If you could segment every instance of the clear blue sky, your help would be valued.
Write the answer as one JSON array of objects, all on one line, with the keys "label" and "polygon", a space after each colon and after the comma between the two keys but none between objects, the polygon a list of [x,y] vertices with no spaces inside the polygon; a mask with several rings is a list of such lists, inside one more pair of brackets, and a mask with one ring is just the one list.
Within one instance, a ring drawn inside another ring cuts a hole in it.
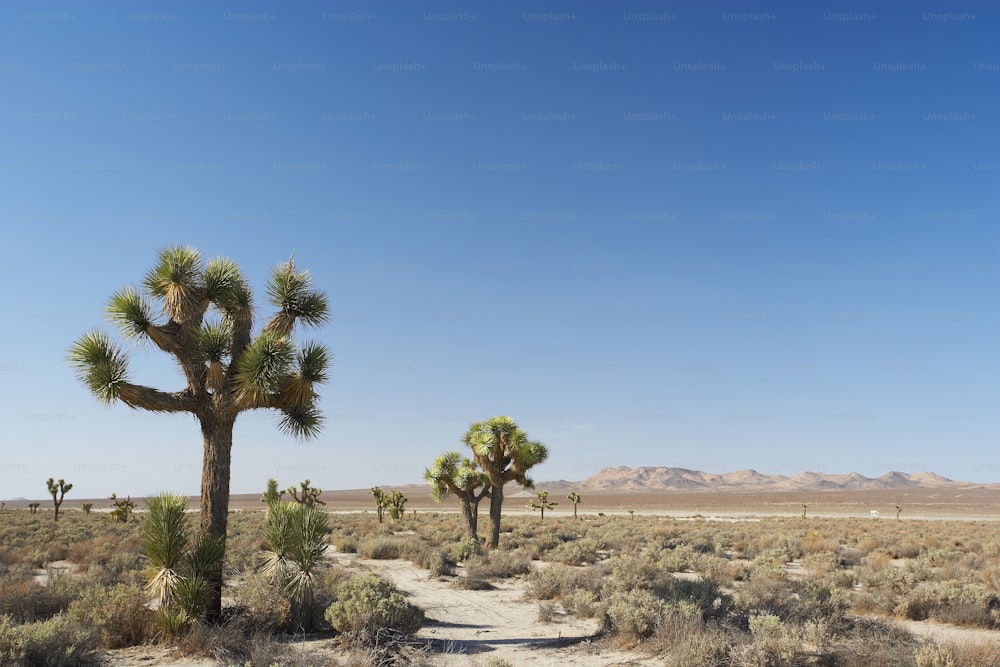
[{"label": "clear blue sky", "polygon": [[[721,472],[751,467],[767,473],[933,471],[961,480],[1000,482],[1000,228],[997,215],[1000,172],[1000,11],[995,3],[872,3],[554,2],[6,3],[0,9],[0,187],[3,193],[3,424],[0,497],[44,497],[46,477],[66,477],[76,497],[199,491],[201,441],[195,421],[100,406],[73,377],[65,351],[82,332],[101,324],[107,298],[122,285],[139,282],[163,245],[185,244],[238,261],[261,294],[268,270],[291,255],[332,298],[333,323],[307,335],[326,342],[337,357],[321,402],[328,420],[321,438],[304,445],[280,435],[270,414],[244,415],[237,424],[232,492],[259,492],[270,477],[332,489],[415,483],[436,455],[456,447],[469,422],[507,413],[552,450],[535,479],[582,479],[609,465],[667,465]],[[134,381],[177,390],[181,379],[157,352],[138,350],[133,363]]]}]

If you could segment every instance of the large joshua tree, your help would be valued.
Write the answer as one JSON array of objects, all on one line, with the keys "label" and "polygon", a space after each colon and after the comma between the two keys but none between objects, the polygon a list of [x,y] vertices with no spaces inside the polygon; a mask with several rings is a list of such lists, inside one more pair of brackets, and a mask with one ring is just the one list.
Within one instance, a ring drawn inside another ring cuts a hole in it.
[{"label": "large joshua tree", "polygon": [[425,471],[425,478],[432,486],[431,496],[438,502],[450,494],[455,495],[461,502],[468,532],[470,538],[478,542],[478,509],[480,501],[489,495],[490,482],[488,477],[477,467],[475,462],[467,458],[463,459],[458,452],[452,451],[439,456],[430,468]]},{"label": "large joshua tree", "polygon": [[548,448],[540,442],[528,440],[526,433],[509,416],[496,416],[486,421],[476,422],[471,425],[462,440],[471,448],[476,462],[486,475],[489,481],[491,531],[487,546],[493,548],[498,547],[504,484],[515,480],[525,488],[533,488],[533,481],[526,476],[529,469],[545,461],[548,455]]},{"label": "large joshua tree", "polygon": [[[297,346],[290,337],[297,323],[316,327],[328,321],[328,301],[324,293],[311,289],[309,273],[296,271],[292,259],[274,268],[267,283],[268,302],[277,310],[259,331],[254,328],[253,295],[237,264],[223,257],[205,262],[197,249],[175,246],[161,250],[156,265],[146,274],[141,289],[127,285],[112,296],[105,313],[124,338],[153,345],[174,358],[184,379],[181,389],[164,391],[133,383],[128,370],[129,355],[117,341],[99,329],[85,333],[70,349],[69,358],[81,381],[104,403],[121,402],[132,408],[156,412],[192,414],[200,424],[204,446],[200,516],[201,531],[226,539],[233,427],[239,414],[250,409],[270,409],[280,414],[279,429],[293,436],[307,438],[318,434],[322,422],[314,386],[326,381],[329,355],[324,345],[312,342]],[[210,620],[218,620],[221,610],[221,572],[210,585],[207,609]]]}]

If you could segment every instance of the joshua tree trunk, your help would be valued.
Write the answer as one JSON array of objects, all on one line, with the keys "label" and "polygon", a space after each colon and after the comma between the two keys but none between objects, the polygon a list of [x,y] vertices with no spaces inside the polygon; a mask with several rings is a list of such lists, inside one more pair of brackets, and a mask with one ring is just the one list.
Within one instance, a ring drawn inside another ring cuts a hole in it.
[{"label": "joshua tree trunk", "polygon": [[503,498],[503,484],[495,485],[491,485],[490,500],[491,534],[487,546],[490,548],[498,548],[501,522],[501,517]]},{"label": "joshua tree trunk", "polygon": [[[200,526],[202,532],[218,537],[225,543],[227,530],[232,441],[234,419],[221,419],[213,414],[201,416],[201,425],[204,441],[204,449],[202,483],[200,510]],[[217,622],[221,615],[222,579],[221,567],[209,583],[209,590],[206,610],[208,622]]]}]

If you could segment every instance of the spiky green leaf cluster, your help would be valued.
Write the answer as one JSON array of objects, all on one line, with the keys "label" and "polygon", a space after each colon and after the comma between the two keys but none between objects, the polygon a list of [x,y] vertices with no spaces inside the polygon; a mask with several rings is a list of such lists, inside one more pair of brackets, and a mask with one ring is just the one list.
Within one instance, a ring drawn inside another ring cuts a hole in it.
[{"label": "spiky green leaf cluster", "polygon": [[322,292],[311,289],[311,278],[307,271],[297,272],[293,261],[289,259],[287,263],[277,266],[272,272],[267,285],[268,302],[279,310],[267,324],[266,329],[284,336],[290,335],[297,320],[308,326],[320,326],[329,320],[329,308],[327,298]]},{"label": "spiky green leaf cluster", "polygon": [[548,455],[548,449],[543,443],[529,440],[526,434],[511,417],[497,416],[488,420],[472,423],[462,440],[472,449],[476,461],[489,477],[492,485],[502,484],[508,481],[516,481],[526,488],[533,486],[533,481],[525,475],[529,469],[545,461]]},{"label": "spiky green leaf cluster", "polygon": [[94,330],[85,334],[70,348],[68,356],[70,363],[74,368],[77,376],[100,401],[109,404],[119,398],[122,388],[128,381],[127,356],[104,332]]},{"label": "spiky green leaf cluster", "polygon": [[180,572],[189,540],[189,531],[186,514],[188,499],[180,495],[165,493],[147,499],[147,511],[143,519],[141,537],[142,551],[149,561],[148,570],[149,578],[147,588],[159,602],[160,606],[169,606],[174,603],[178,584],[182,577]]}]

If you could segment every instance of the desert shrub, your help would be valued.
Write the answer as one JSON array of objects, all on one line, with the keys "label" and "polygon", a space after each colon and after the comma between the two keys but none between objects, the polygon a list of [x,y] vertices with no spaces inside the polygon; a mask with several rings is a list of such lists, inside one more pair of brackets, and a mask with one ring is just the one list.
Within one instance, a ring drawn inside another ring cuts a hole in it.
[{"label": "desert shrub", "polygon": [[551,602],[540,602],[538,605],[538,610],[537,621],[540,623],[551,623],[555,621],[557,617],[556,605]]},{"label": "desert shrub", "polygon": [[492,551],[486,554],[470,557],[465,563],[466,576],[471,578],[491,580],[508,578],[529,573],[531,568],[530,560],[525,554],[516,552]]},{"label": "desert shrub", "polygon": [[974,644],[967,644],[947,643],[941,644],[929,643],[917,649],[914,655],[917,667],[959,667],[969,665],[1000,665],[1000,647],[990,642]]},{"label": "desert shrub", "polygon": [[384,537],[378,538],[371,538],[361,541],[358,546],[358,553],[364,558],[376,560],[393,560],[399,558],[402,550],[401,541],[397,539]]},{"label": "desert shrub", "polygon": [[990,589],[980,584],[966,583],[955,581],[923,582],[900,601],[896,609],[898,615],[914,620],[925,620],[929,618],[951,623],[983,627],[992,629],[1000,625],[1000,598]]},{"label": "desert shrub", "polygon": [[12,573],[0,578],[0,615],[10,616],[16,623],[27,623],[47,619],[65,610],[77,594],[78,587],[69,576],[51,574],[47,585],[43,585],[26,574],[16,574]]},{"label": "desert shrub", "polygon": [[284,592],[264,575],[257,573],[248,573],[245,579],[234,591],[235,605],[243,611],[248,626],[255,629],[270,630],[283,630],[289,628],[291,621],[291,604]]},{"label": "desert shrub", "polygon": [[598,551],[590,540],[577,540],[569,542],[563,542],[543,554],[542,560],[551,561],[568,565],[583,565],[597,562],[599,559]]},{"label": "desert shrub", "polygon": [[17,625],[7,616],[0,616],[0,664],[27,667],[78,667],[97,663],[97,658],[94,652],[94,644],[91,634],[61,615],[42,621]]},{"label": "desert shrub", "polygon": [[474,555],[482,553],[482,547],[479,541],[472,539],[468,539],[463,541],[455,543],[450,547],[449,553],[452,560],[456,562],[464,562]]},{"label": "desert shrub", "polygon": [[465,590],[493,590],[495,587],[487,580],[466,575],[457,577],[454,583],[455,587]]},{"label": "desert shrub", "polygon": [[824,618],[839,618],[847,608],[846,597],[840,592],[819,583],[807,581],[791,581],[775,576],[757,576],[736,592],[736,608],[742,612],[753,615],[773,615],[787,623],[797,623]]},{"label": "desert shrub", "polygon": [[140,644],[150,636],[150,612],[146,605],[146,595],[139,587],[119,584],[108,589],[98,586],[90,586],[81,593],[80,597],[72,602],[67,613],[68,617],[82,627],[87,627],[96,633],[99,646],[106,649],[112,649]]},{"label": "desert shrub", "polygon": [[574,615],[578,618],[591,618],[597,615],[600,610],[600,605],[598,597],[594,592],[583,589],[575,589],[562,596],[562,604],[566,611]]},{"label": "desert shrub", "polygon": [[782,667],[799,663],[795,662],[801,642],[782,622],[776,615],[760,615],[749,618],[749,624],[752,641],[738,646],[732,651],[730,664],[734,667]]},{"label": "desert shrub", "polygon": [[389,581],[375,574],[354,575],[340,584],[335,591],[336,602],[328,607],[325,615],[328,621],[339,631],[347,634],[363,645],[373,645],[386,635],[411,635],[417,631],[423,622],[424,616],[422,610],[408,603],[401,592]]},{"label": "desert shrub", "polygon": [[871,667],[875,665],[882,667],[914,667],[914,651],[917,647],[918,643],[910,633],[887,621],[862,618],[856,618],[849,621],[839,633],[835,643],[826,655],[829,663],[841,667]]},{"label": "desert shrub", "polygon": [[733,646],[737,641],[737,637],[717,625],[704,623],[697,614],[692,615],[668,605],[654,636],[649,639],[651,649],[656,651],[663,658],[663,664],[681,667],[717,667],[730,664],[730,654]]},{"label": "desert shrub", "polygon": [[445,576],[452,575],[454,571],[455,562],[451,560],[447,553],[438,549],[426,552],[423,561],[417,564],[429,570],[431,575],[436,576]]},{"label": "desert shrub", "polygon": [[650,636],[655,632],[664,614],[664,603],[648,590],[635,589],[630,591],[616,592],[611,596],[608,603],[607,614],[616,637],[622,643],[630,645]]}]

